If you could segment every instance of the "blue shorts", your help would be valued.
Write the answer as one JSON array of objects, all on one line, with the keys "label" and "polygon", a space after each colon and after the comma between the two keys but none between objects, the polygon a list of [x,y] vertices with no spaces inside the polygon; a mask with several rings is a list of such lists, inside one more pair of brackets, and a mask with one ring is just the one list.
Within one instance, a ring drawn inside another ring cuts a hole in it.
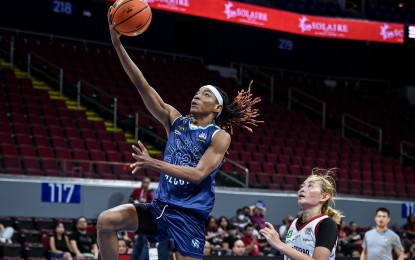
[{"label": "blue shorts", "polygon": [[201,259],[203,258],[203,252],[205,241],[205,236],[204,232],[205,224],[205,220],[197,214],[187,209],[175,208],[164,204],[156,200],[152,201],[154,202],[142,204],[146,207],[147,211],[155,221],[157,230],[156,235],[151,238],[159,242],[169,240],[172,251],[178,251],[181,255]]}]

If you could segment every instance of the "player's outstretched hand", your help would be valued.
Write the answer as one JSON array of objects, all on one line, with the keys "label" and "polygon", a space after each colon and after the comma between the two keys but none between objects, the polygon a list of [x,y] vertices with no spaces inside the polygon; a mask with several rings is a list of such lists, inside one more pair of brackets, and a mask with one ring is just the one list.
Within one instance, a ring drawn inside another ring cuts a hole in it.
[{"label": "player's outstretched hand", "polygon": [[149,155],[147,150],[143,144],[139,141],[138,140],[137,146],[133,145],[132,146],[133,150],[134,148],[135,153],[132,153],[132,155],[137,161],[129,166],[131,167],[133,170],[132,172],[133,174],[139,170],[147,167],[151,159],[150,155]]},{"label": "player's outstretched hand", "polygon": [[266,227],[260,230],[259,233],[265,237],[270,245],[275,248],[279,248],[278,247],[282,242],[278,233],[272,224],[268,222],[265,222]]},{"label": "player's outstretched hand", "polygon": [[111,19],[111,11],[113,7],[111,6],[108,11],[107,17],[108,19],[109,29],[111,37],[111,39],[114,43],[114,41],[119,39],[121,35],[117,32],[112,24]]}]

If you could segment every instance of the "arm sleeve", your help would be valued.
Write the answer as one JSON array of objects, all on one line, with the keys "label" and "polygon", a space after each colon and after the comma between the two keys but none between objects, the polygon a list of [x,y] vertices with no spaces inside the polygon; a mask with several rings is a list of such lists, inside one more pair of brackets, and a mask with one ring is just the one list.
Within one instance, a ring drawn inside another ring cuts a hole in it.
[{"label": "arm sleeve", "polygon": [[366,234],[367,233],[365,233],[362,244],[362,248],[365,249],[367,248],[367,239],[366,236],[367,238]]},{"label": "arm sleeve", "polygon": [[321,221],[318,227],[317,232],[316,243],[315,247],[319,247],[318,246],[327,248],[331,251],[335,246],[337,239],[338,236],[337,225],[331,218],[326,218]]},{"label": "arm sleeve", "polygon": [[404,251],[400,238],[398,235],[396,235],[395,240],[393,244],[393,247],[396,253],[397,252]]}]

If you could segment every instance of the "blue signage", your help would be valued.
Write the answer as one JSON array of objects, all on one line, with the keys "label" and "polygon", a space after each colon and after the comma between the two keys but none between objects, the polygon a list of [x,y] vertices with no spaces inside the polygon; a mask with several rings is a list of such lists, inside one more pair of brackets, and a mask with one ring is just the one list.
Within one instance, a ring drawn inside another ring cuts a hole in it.
[{"label": "blue signage", "polygon": [[415,203],[403,203],[401,206],[401,216],[402,218],[406,218],[411,214],[415,214]]},{"label": "blue signage", "polygon": [[64,203],[79,204],[81,200],[81,186],[76,184],[54,183],[42,183],[42,187],[41,196],[42,202],[53,203]]}]

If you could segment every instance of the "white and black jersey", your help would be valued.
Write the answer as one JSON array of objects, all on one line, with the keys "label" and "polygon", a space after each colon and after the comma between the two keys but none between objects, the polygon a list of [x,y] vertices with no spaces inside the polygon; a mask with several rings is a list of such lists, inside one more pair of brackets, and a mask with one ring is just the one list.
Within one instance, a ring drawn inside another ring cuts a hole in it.
[{"label": "white and black jersey", "polygon": [[[306,223],[302,223],[302,219],[295,219],[290,226],[286,236],[286,244],[294,249],[310,256],[312,256],[316,247],[324,247],[329,249],[331,253],[329,260],[334,260],[335,258],[336,247],[338,234],[337,229],[337,225],[333,219],[329,218],[326,214],[322,214],[315,217]],[[284,260],[290,260],[286,255]]]}]

